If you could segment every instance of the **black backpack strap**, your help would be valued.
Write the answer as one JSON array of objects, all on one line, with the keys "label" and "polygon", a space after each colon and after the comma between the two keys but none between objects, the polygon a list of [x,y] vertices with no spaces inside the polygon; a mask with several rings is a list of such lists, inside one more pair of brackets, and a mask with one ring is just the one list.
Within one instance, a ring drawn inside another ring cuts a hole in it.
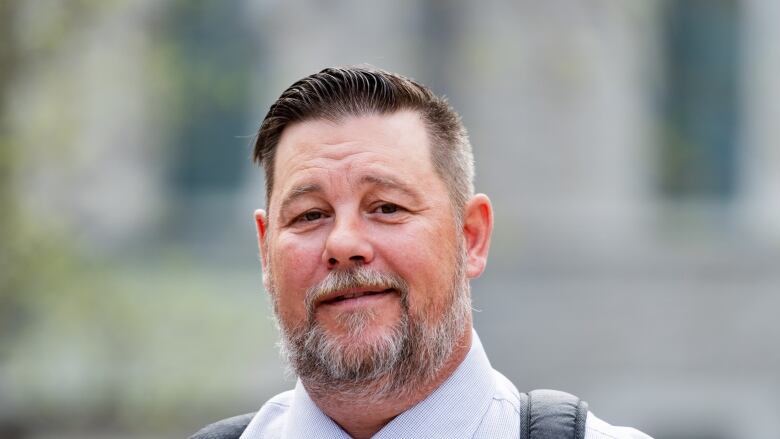
[{"label": "black backpack strap", "polygon": [[552,390],[535,390],[528,393],[521,393],[520,419],[520,439],[584,439],[585,433],[585,424],[588,411],[587,403],[572,395],[564,392]]},{"label": "black backpack strap", "polygon": [[203,428],[188,439],[238,439],[251,421],[256,413],[250,413],[225,419],[209,425]]}]

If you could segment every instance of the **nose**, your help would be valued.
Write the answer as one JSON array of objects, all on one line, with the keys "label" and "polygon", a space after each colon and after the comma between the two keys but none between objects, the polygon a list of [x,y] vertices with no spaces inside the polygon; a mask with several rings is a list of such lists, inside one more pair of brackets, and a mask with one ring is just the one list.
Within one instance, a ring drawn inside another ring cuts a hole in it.
[{"label": "nose", "polygon": [[353,265],[368,264],[373,260],[373,248],[357,215],[353,217],[337,217],[326,241],[322,257],[324,262],[330,269],[347,268]]}]

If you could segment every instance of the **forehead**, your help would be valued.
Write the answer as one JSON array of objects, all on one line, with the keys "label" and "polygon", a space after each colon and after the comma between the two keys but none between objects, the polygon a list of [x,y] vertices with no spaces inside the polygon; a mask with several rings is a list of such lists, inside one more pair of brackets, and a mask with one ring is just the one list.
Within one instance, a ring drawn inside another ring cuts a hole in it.
[{"label": "forehead", "polygon": [[435,176],[430,156],[430,143],[426,127],[419,114],[413,111],[402,111],[390,114],[355,116],[345,118],[336,122],[318,119],[294,124],[285,129],[278,144],[275,158],[274,183],[274,195],[282,192],[297,181],[326,173],[390,173],[417,185],[416,179]]}]

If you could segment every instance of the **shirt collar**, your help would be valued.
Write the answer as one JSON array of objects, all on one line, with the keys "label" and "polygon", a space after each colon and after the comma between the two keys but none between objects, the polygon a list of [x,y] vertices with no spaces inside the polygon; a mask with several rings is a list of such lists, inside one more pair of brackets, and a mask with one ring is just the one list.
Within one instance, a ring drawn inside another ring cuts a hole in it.
[{"label": "shirt collar", "polygon": [[[374,439],[409,437],[444,437],[449,438],[472,437],[490,403],[495,392],[491,366],[476,332],[472,330],[472,344],[466,357],[449,378],[426,398],[408,410],[400,414],[375,435]],[[348,434],[322,412],[311,399],[300,381],[298,379],[286,425],[285,438],[326,437],[344,439],[349,439]]]},{"label": "shirt collar", "polygon": [[472,437],[490,404],[495,391],[491,366],[476,332],[472,328],[472,345],[467,356],[448,379],[424,400],[396,417],[374,436],[375,439],[406,437],[438,437],[449,438]]},{"label": "shirt collar", "polygon": [[324,414],[309,396],[300,379],[299,378],[294,389],[293,400],[287,419],[284,437],[288,439],[303,438],[324,437],[338,439],[350,439],[350,436],[328,416]]}]

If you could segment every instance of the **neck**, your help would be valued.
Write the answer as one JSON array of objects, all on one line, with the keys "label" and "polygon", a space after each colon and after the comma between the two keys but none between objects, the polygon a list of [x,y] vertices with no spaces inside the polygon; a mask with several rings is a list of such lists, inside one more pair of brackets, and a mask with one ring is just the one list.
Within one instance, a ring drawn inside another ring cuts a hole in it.
[{"label": "neck", "polygon": [[427,397],[448,379],[465,358],[471,346],[472,334],[470,324],[460,338],[449,358],[431,379],[421,382],[410,382],[402,391],[377,399],[377,390],[386,385],[383,381],[391,378],[381,378],[376,381],[347,394],[343,393],[343,389],[325,389],[315,383],[308,383],[302,378],[303,384],[315,404],[354,439],[369,439],[399,414],[409,409]]}]

